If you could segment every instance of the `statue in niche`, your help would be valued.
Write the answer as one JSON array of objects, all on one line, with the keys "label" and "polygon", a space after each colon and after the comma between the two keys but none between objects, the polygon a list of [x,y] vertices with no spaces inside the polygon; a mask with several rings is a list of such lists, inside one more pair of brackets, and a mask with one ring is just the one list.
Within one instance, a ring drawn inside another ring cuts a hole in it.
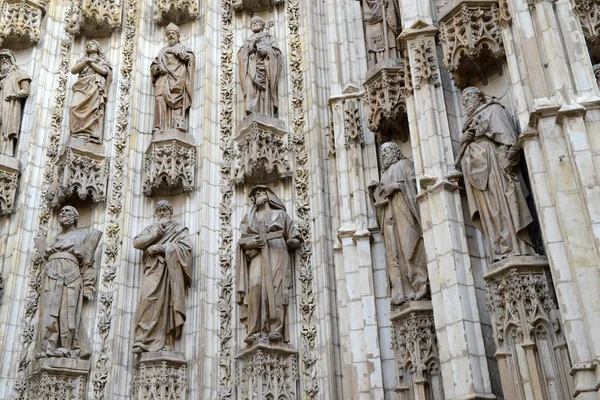
[{"label": "statue in niche", "polygon": [[512,255],[530,255],[535,254],[529,232],[529,227],[533,221],[526,199],[528,195],[519,167],[520,149],[517,143],[517,133],[510,115],[504,107],[494,100],[487,102],[484,93],[474,86],[463,90],[462,98],[467,118],[460,141],[461,148],[456,164],[462,167],[469,208],[473,224],[483,233],[491,261],[495,262]]},{"label": "statue in niche", "polygon": [[176,129],[182,132],[187,132],[188,120],[188,111],[192,103],[194,85],[195,57],[192,50],[180,43],[180,28],[171,22],[166,28],[166,38],[169,44],[161,49],[158,55],[151,64],[151,75],[155,90],[154,132],[165,131]]},{"label": "statue in niche", "polygon": [[105,107],[107,100],[108,90],[112,80],[112,67],[108,61],[99,44],[96,40],[89,40],[86,44],[86,55],[75,64],[71,70],[72,74],[79,74],[77,80],[72,88],[73,94],[69,111],[69,124],[71,136],[84,138],[95,143],[102,143],[102,137]]},{"label": "statue in niche", "polygon": [[392,305],[397,306],[410,301],[420,300],[428,296],[428,281],[427,266],[420,215],[416,199],[417,193],[413,163],[403,156],[400,146],[393,142],[387,142],[381,145],[382,169],[381,182],[371,182],[369,189],[380,227],[386,250],[386,259],[392,291]]},{"label": "statue in niche", "polygon": [[180,338],[186,317],[186,296],[192,280],[191,270],[192,256],[192,247],[189,237],[188,229],[179,223],[172,220],[173,206],[169,201],[161,200],[156,205],[155,211],[159,221],[147,227],[134,238],[133,245],[136,249],[143,251],[143,274],[141,286],[141,298],[137,310],[135,336],[133,348],[134,353],[165,351],[174,351],[176,340]]},{"label": "statue in niche", "polygon": [[261,17],[255,16],[251,21],[251,29],[253,34],[245,40],[243,47],[238,52],[238,60],[241,86],[244,98],[246,116],[252,113],[258,113],[277,118],[278,114],[278,87],[283,65],[282,54],[274,37],[265,31],[266,23]]},{"label": "statue in niche", "polygon": [[401,30],[401,23],[399,7],[397,0],[363,0],[363,17],[366,24],[365,30],[368,52],[373,56],[373,65],[387,58],[399,58],[398,48],[396,39]]},{"label": "statue in niche", "polygon": [[301,246],[301,237],[280,199],[268,187],[260,185],[252,188],[249,197],[252,202],[250,209],[243,218],[240,229],[241,237],[238,244],[236,278],[237,276],[237,300],[240,312],[240,320],[245,327],[247,335],[243,342],[250,344],[265,339],[271,342],[289,341],[287,306],[289,302],[289,292],[291,284],[292,260],[289,253]]},{"label": "statue in niche", "polygon": [[17,140],[19,135],[22,115],[23,101],[30,93],[31,78],[21,69],[17,66],[14,54],[9,49],[1,49],[0,54],[0,147],[1,154],[13,157],[16,155]]},{"label": "statue in niche", "polygon": [[82,322],[83,298],[91,300],[95,291],[96,273],[94,266],[94,256],[103,232],[93,229],[88,231],[77,228],[79,217],[78,211],[73,206],[65,206],[60,211],[58,221],[62,229],[48,244],[43,236],[36,239],[36,245],[45,262],[40,313],[40,338],[36,355],[37,358],[60,357],[79,359],[88,359],[91,352],[90,342]]}]

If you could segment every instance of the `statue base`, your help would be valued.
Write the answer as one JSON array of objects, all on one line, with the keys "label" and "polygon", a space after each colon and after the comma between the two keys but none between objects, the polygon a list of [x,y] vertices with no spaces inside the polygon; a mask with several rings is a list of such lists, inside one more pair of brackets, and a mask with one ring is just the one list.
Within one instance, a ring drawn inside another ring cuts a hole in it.
[{"label": "statue base", "polygon": [[25,398],[32,399],[63,400],[67,399],[80,400],[86,399],[86,389],[87,379],[90,369],[90,361],[77,359],[65,358],[41,358],[34,361],[27,370],[27,386]]},{"label": "statue base", "polygon": [[145,154],[143,170],[144,171],[143,192],[145,196],[150,197],[157,195],[169,195],[194,191],[195,170],[197,163],[194,139],[191,135],[176,129],[154,132],[152,140]]},{"label": "statue base", "polygon": [[297,352],[291,348],[261,342],[241,351],[236,357],[236,381],[237,399],[243,399],[300,399],[296,390],[299,379],[298,375]]},{"label": "statue base", "polygon": [[15,201],[19,185],[21,165],[20,161],[17,158],[4,155],[0,155],[0,216],[10,214],[15,211]]},{"label": "statue base", "polygon": [[108,176],[108,164],[106,160],[104,146],[79,137],[70,137],[60,155],[55,171],[55,181],[50,193],[52,197],[50,204],[56,208],[67,204],[71,204],[75,201],[91,201],[93,206],[106,200],[106,195]]},{"label": "statue base", "polygon": [[291,178],[293,174],[290,165],[285,137],[287,135],[284,122],[276,118],[256,113],[251,113],[236,128],[237,133],[234,138],[235,146],[235,154],[233,162],[232,181],[240,185],[245,183],[258,184],[263,184],[285,179]]},{"label": "statue base", "polygon": [[171,351],[159,351],[142,353],[138,356],[134,366],[134,372],[132,384],[132,399],[155,399],[159,400],[176,399],[187,399],[188,380],[187,363],[184,357],[183,353]]}]

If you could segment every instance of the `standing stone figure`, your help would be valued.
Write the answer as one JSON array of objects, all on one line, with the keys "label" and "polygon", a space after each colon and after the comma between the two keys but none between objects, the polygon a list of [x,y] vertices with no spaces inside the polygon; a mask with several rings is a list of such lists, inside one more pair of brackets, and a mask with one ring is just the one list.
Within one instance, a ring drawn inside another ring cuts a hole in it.
[{"label": "standing stone figure", "polygon": [[399,58],[397,47],[397,37],[400,33],[401,28],[399,6],[397,0],[363,0],[363,15],[366,25],[365,30],[367,45],[367,50],[373,55],[373,65],[379,62],[386,58]]},{"label": "standing stone figure", "polygon": [[277,118],[278,114],[278,87],[282,69],[282,54],[274,37],[265,30],[266,22],[256,15],[251,21],[252,35],[246,39],[243,46],[238,52],[240,80],[245,103],[245,114],[258,113]]},{"label": "standing stone figure", "polygon": [[468,118],[464,126],[460,141],[461,150],[456,163],[461,162],[470,213],[474,224],[484,235],[490,258],[494,262],[512,255],[535,255],[529,233],[529,226],[533,220],[526,201],[528,192],[524,184],[519,167],[520,149],[517,143],[517,134],[510,115],[504,107],[495,101],[486,102],[484,94],[477,87],[468,87],[463,92],[463,104]]},{"label": "standing stone figure", "polygon": [[192,277],[191,273],[192,249],[188,229],[177,222],[171,220],[173,212],[172,203],[163,199],[156,204],[156,214],[158,222],[147,227],[134,238],[133,244],[136,249],[143,250],[143,274],[141,286],[141,299],[138,306],[136,321],[135,340],[133,347],[133,353],[164,351],[173,351],[176,340],[180,338],[183,325],[186,319],[186,301],[187,289],[191,284]]},{"label": "standing stone figure", "polygon": [[89,40],[86,45],[86,55],[73,66],[71,74],[79,74],[78,79],[72,87],[73,95],[69,112],[69,118],[70,134],[75,137],[82,137],[96,143],[101,143],[102,139],[105,106],[107,101],[108,90],[112,80],[112,68],[96,40]]},{"label": "standing stone figure", "polygon": [[29,96],[31,79],[24,71],[17,66],[15,56],[10,50],[2,49],[0,53],[0,148],[1,154],[11,156],[15,156],[16,152],[17,141],[19,134],[21,122],[23,103],[23,99]]},{"label": "standing stone figure", "polygon": [[155,91],[154,132],[177,129],[183,132],[187,132],[187,113],[192,103],[194,84],[195,56],[191,50],[179,42],[180,29],[171,22],[166,28],[167,46],[161,49],[158,55],[151,64],[151,73]]},{"label": "standing stone figure", "polygon": [[240,229],[241,235],[238,246],[236,275],[237,279],[237,301],[240,307],[240,319],[246,328],[247,335],[243,342],[250,344],[266,336],[270,341],[289,341],[287,314],[287,310],[292,267],[290,253],[301,245],[301,238],[294,224],[280,199],[267,186],[256,186],[251,189],[249,197],[252,201],[251,208],[243,218]]},{"label": "standing stone figure", "polygon": [[96,274],[94,267],[94,255],[102,235],[101,231],[77,229],[79,215],[75,207],[65,206],[59,213],[60,232],[47,245],[44,237],[36,239],[37,248],[44,257],[45,265],[40,312],[40,337],[37,354],[37,358],[54,357],[62,357],[86,359],[90,356],[90,343],[82,322],[83,299],[91,299],[95,290]]},{"label": "standing stone figure", "polygon": [[399,305],[409,301],[420,300],[428,296],[428,284],[427,265],[420,216],[416,198],[417,192],[415,182],[413,163],[404,157],[398,144],[391,142],[387,142],[381,145],[381,151],[383,170],[380,183],[372,182],[369,188],[385,245],[387,266],[392,289],[392,305]]}]

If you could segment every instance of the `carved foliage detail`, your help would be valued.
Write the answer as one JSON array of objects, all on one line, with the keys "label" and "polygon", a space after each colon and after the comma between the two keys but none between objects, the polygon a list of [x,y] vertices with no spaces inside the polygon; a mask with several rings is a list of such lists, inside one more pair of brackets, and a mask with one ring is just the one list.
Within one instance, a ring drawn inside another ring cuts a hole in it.
[{"label": "carved foliage detail", "polygon": [[285,355],[266,353],[259,351],[248,359],[238,360],[237,367],[237,390],[239,399],[296,399],[296,384],[298,377],[298,371],[296,357],[295,355]]},{"label": "carved foliage detail", "polygon": [[173,23],[179,25],[188,22],[197,18],[199,13],[198,0],[154,0],[154,19],[156,23],[163,24]]},{"label": "carved foliage detail", "polygon": [[59,185],[57,195],[52,205],[58,207],[76,193],[80,200],[91,199],[94,205],[106,200],[106,191],[108,172],[108,166],[106,161],[103,157],[97,158],[93,158],[83,154],[79,154],[71,148],[67,148],[57,166]]},{"label": "carved foliage detail", "polygon": [[51,374],[44,372],[37,379],[29,381],[23,391],[24,396],[26,392],[26,398],[31,399],[63,400],[67,399],[80,400],[85,400],[85,388],[86,380],[85,376],[64,376]]},{"label": "carved foliage detail", "polygon": [[437,67],[435,40],[433,37],[427,37],[411,42],[410,45],[411,59],[413,60],[412,71],[413,81],[415,89],[421,88],[424,84],[429,83],[438,86],[441,84],[438,65]]},{"label": "carved foliage detail", "polygon": [[152,196],[158,188],[164,185],[171,189],[181,187],[186,192],[193,190],[196,162],[196,152],[195,147],[186,145],[181,142],[173,140],[174,141],[163,143],[152,143],[145,156],[144,161],[144,173],[145,177],[143,187],[144,196]]},{"label": "carved foliage detail", "polygon": [[359,101],[355,100],[349,100],[344,103],[344,122],[345,142],[347,147],[355,147],[364,144],[365,140],[362,124],[362,119],[359,106]]},{"label": "carved foliage detail", "polygon": [[46,3],[45,1],[39,1],[27,0],[15,2],[16,1],[0,1],[0,45],[14,49],[22,49],[33,45],[39,41],[42,20]]},{"label": "carved foliage detail", "polygon": [[178,367],[167,365],[167,362],[162,362],[161,365],[149,366],[142,364],[135,370],[132,383],[132,391],[134,399],[149,399],[172,400],[181,399],[185,398],[188,385],[188,379],[187,366],[185,365]]},{"label": "carved foliage detail", "polygon": [[573,8],[575,13],[579,18],[586,42],[589,48],[590,48],[599,43],[600,35],[600,1],[596,0],[574,0],[574,6]]},{"label": "carved foliage detail", "polygon": [[73,9],[75,14],[71,17],[71,22],[68,28],[71,33],[75,35],[79,35],[83,34],[87,37],[100,37],[107,36],[114,30],[120,27],[122,22],[122,6],[123,0],[74,0],[74,3],[78,5]]}]

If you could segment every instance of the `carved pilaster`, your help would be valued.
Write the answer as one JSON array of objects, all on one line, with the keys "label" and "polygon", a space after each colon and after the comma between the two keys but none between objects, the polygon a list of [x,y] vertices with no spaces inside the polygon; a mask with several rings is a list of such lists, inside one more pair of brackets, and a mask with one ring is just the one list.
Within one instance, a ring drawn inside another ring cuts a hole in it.
[{"label": "carved pilaster", "polygon": [[277,6],[284,3],[284,0],[233,0],[232,6],[235,11],[241,11],[258,12],[262,11],[271,10]]},{"label": "carved pilaster", "polygon": [[485,82],[490,75],[500,70],[502,60],[506,57],[500,29],[504,16],[499,7],[497,1],[485,0],[486,1],[463,1],[451,10],[440,19],[440,39],[444,54],[444,65],[453,75],[456,87],[463,88],[477,81]]},{"label": "carved pilaster", "polygon": [[27,385],[23,388],[25,392],[25,398],[30,399],[65,400],[65,399],[80,400],[86,400],[86,383],[90,368],[90,361],[84,360],[65,358],[43,358],[33,362],[32,366],[28,373]]},{"label": "carved pilaster", "polygon": [[137,400],[156,399],[154,400],[187,399],[188,377],[187,365],[182,353],[165,351],[163,352],[154,352],[142,353],[135,364],[132,385],[132,398]]},{"label": "carved pilaster", "polygon": [[154,21],[159,24],[164,24],[173,23],[177,25],[180,25],[193,20],[197,18],[199,14],[198,0],[154,0]]},{"label": "carved pilaster", "polygon": [[252,113],[238,126],[238,132],[234,140],[236,144],[235,149],[235,157],[233,161],[232,181],[236,184],[251,183],[255,184],[272,182],[277,180],[290,178],[292,173],[288,159],[287,148],[285,140],[286,133],[284,129],[283,121],[262,114]]},{"label": "carved pilaster", "polygon": [[20,172],[20,163],[16,158],[3,155],[0,155],[0,216],[9,214],[14,212],[15,201],[19,184]]},{"label": "carved pilaster", "polygon": [[16,50],[27,48],[36,44],[40,38],[41,25],[47,1],[43,0],[0,0],[0,46]]},{"label": "carved pilaster", "polygon": [[144,178],[143,189],[144,195],[150,197],[156,194],[173,194],[192,191],[194,187],[196,160],[196,151],[193,139],[190,135],[174,130],[154,133],[152,141],[146,152],[144,159]]},{"label": "carved pilaster", "polygon": [[123,0],[73,0],[76,6],[71,8],[73,14],[70,19],[69,32],[76,36],[82,35],[88,38],[103,37],[109,36],[113,30],[120,28],[122,21],[122,12]]}]

